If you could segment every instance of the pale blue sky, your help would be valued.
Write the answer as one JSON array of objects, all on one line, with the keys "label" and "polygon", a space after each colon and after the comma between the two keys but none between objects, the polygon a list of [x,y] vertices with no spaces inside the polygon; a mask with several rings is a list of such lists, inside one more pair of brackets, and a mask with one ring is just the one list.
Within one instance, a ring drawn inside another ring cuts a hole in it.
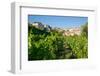
[{"label": "pale blue sky", "polygon": [[65,28],[78,27],[79,27],[87,22],[88,22],[88,17],[72,16],[58,16],[44,15],[28,15],[28,22],[31,23],[38,22],[42,22],[43,24],[47,24],[51,26],[52,27]]}]

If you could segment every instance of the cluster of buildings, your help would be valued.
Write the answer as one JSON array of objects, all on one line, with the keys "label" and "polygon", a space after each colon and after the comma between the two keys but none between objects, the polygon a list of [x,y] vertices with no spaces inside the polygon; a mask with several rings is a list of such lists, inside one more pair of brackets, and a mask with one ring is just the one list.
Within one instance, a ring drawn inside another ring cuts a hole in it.
[{"label": "cluster of buildings", "polygon": [[69,29],[63,30],[63,35],[65,36],[69,36],[80,35],[81,33],[81,29],[79,28],[71,28]]}]

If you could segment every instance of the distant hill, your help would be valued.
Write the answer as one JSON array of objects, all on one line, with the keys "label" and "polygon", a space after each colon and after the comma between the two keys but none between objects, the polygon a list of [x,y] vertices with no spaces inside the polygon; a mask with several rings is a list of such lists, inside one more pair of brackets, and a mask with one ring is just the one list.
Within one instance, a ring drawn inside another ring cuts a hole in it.
[{"label": "distant hill", "polygon": [[42,22],[35,22],[33,23],[29,24],[31,23],[28,24],[29,28],[29,30],[32,29],[32,32],[35,34],[45,34],[43,33],[47,34],[53,30],[55,30],[61,33],[63,34],[61,35],[68,36],[80,35],[81,34],[81,30],[80,27],[68,28],[64,29],[60,28],[57,27],[53,28],[49,25],[41,23]]},{"label": "distant hill", "polygon": [[44,34],[47,35],[51,33],[44,29],[41,30],[41,29],[34,26],[31,25],[33,24],[27,24],[29,25],[28,28],[28,32],[30,32],[36,35],[42,35]]}]

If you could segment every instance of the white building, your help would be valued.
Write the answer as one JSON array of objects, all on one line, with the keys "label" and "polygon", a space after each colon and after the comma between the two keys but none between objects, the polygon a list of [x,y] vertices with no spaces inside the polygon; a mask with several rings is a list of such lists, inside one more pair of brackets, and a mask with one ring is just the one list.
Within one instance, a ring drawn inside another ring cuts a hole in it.
[{"label": "white building", "polygon": [[35,23],[31,24],[37,28],[44,29],[44,25],[40,22],[33,22]]}]

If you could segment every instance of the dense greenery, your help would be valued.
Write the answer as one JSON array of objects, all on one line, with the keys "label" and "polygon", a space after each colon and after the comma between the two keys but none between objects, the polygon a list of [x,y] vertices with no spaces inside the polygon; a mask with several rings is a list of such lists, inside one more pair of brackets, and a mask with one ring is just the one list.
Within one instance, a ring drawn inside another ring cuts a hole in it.
[{"label": "dense greenery", "polygon": [[86,58],[88,57],[88,34],[87,25],[88,25],[86,22],[86,24],[82,26],[82,31],[80,36],[75,35],[73,36],[63,36],[61,32],[59,32],[56,30],[52,30],[49,32],[45,31],[47,30],[42,30],[34,27],[33,25],[32,27],[30,23],[28,26],[28,60],[48,60],[53,59],[51,60],[56,59],[71,59]]}]

